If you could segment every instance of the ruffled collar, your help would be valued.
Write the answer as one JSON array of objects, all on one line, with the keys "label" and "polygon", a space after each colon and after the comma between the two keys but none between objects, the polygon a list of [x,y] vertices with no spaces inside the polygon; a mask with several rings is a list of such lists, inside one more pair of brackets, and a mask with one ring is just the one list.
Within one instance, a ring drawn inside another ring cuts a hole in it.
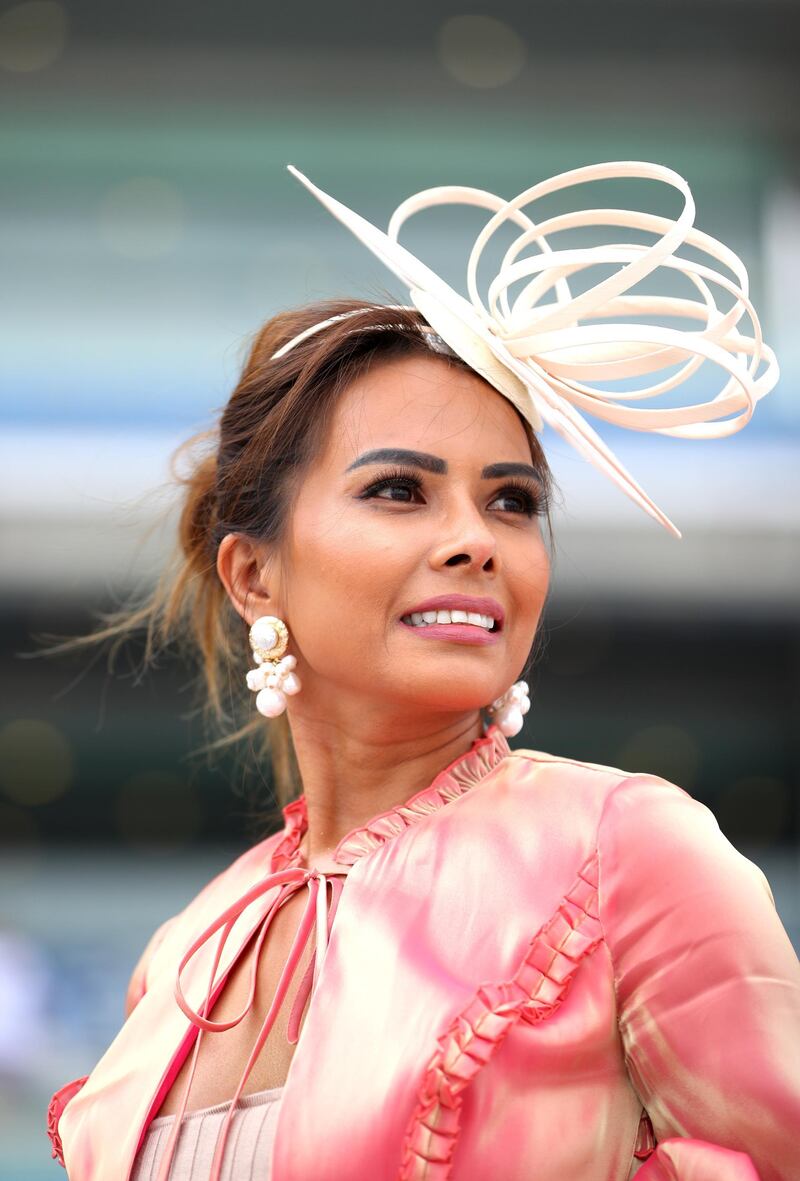
[{"label": "ruffled collar", "polygon": [[[429,786],[412,795],[406,802],[377,815],[365,825],[351,830],[337,845],[333,858],[338,864],[351,865],[362,856],[374,850],[406,829],[465,793],[476,785],[511,752],[505,736],[496,724],[491,724],[483,736],[473,741],[470,749],[442,770]],[[300,844],[308,826],[306,798],[303,794],[282,809],[285,825],[282,837],[273,852],[272,869],[276,871],[291,865],[298,857]]]}]

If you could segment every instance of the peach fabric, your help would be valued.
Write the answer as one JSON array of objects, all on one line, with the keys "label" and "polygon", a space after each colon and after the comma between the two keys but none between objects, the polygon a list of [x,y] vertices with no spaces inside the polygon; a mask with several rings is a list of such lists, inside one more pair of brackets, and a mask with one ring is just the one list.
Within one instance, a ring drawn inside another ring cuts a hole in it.
[{"label": "peach fabric", "polygon": [[[92,1072],[56,1093],[49,1114],[55,1156],[62,1153],[70,1181],[128,1181],[151,1120],[204,1025],[203,1015],[250,936],[264,929],[279,898],[307,889],[316,949],[308,992],[308,1007],[282,1096],[270,1161],[272,1181],[486,1181],[628,1181],[796,1181],[800,1174],[800,967],[762,871],[730,845],[708,808],[666,780],[528,750],[512,751],[496,725],[426,788],[343,838],[333,856],[341,888],[333,922],[319,872],[302,869],[299,847],[307,822],[303,797],[285,807],[285,829],[250,849],[208,884],[167,928],[147,967],[142,998]],[[216,1163],[225,1163],[224,1123]]]}]

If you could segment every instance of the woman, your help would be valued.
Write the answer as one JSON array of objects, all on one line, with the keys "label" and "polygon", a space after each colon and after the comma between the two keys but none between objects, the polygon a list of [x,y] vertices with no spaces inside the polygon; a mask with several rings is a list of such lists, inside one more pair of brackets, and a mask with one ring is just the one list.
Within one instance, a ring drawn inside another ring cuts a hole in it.
[{"label": "woman", "polygon": [[[336,302],[276,316],[258,335],[209,452],[189,475],[180,526],[182,565],[135,618],[163,642],[186,620],[202,654],[212,703],[227,668],[244,681],[248,638],[255,663],[245,679],[271,729],[284,802],[282,829],[247,851],[156,932],[132,975],[126,1023],[92,1073],[57,1091],[48,1114],[54,1149],[73,1181],[259,1178],[288,1181],[357,1179],[603,1181],[789,1181],[800,1176],[800,967],[762,872],[727,842],[709,809],[663,778],[508,746],[529,704],[522,681],[549,588],[548,509],[552,479],[535,428],[548,420],[669,529],[676,532],[575,410],[590,396],[607,417],[685,435],[742,425],[776,376],[770,353],[736,326],[749,305],[742,283],[733,314],[708,300],[710,276],[682,263],[701,295],[697,305],[625,294],[625,281],[572,296],[577,253],[552,251],[543,234],[566,228],[556,218],[535,228],[519,209],[472,190],[438,190],[422,199],[466,199],[511,217],[540,248],[522,275],[531,281],[513,308],[497,292],[521,274],[511,250],[485,319],[395,244],[403,206],[386,236],[314,191],[410,283],[415,308]],[[716,361],[732,375],[716,404],[686,411],[632,411],[586,389],[585,380],[697,367],[687,356]],[[621,262],[630,282],[700,237],[686,222],[603,209],[606,225],[634,225],[659,235],[655,248],[609,246],[600,261]],[[657,310],[702,321],[693,333],[605,322]],[[581,171],[577,181],[615,174],[653,176],[654,165],[622,165]],[[703,236],[702,247],[733,267],[723,248]],[[287,771],[293,757],[302,787],[294,799]]]}]

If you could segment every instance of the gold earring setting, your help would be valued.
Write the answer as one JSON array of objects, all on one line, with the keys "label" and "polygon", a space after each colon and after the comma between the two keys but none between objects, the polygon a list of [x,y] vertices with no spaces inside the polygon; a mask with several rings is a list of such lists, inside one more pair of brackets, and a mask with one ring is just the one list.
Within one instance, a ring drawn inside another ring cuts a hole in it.
[{"label": "gold earring setting", "polygon": [[295,671],[296,659],[292,654],[284,655],[288,644],[288,630],[283,620],[273,616],[262,616],[255,620],[249,631],[249,640],[257,667],[248,671],[246,677],[248,688],[257,693],[256,707],[263,716],[273,718],[282,714],[287,706],[287,697],[298,693],[302,685]]}]

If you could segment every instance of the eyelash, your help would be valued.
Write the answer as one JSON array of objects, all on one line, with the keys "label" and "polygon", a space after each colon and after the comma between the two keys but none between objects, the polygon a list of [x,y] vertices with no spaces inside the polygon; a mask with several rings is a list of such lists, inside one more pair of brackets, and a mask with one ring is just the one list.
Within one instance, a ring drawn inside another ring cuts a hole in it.
[{"label": "eyelash", "polygon": [[[545,510],[545,499],[541,489],[529,482],[511,478],[496,494],[494,499],[510,493],[520,497],[524,506],[518,514],[530,517],[543,514]],[[422,490],[422,481],[417,475],[401,469],[384,472],[359,494],[359,499],[370,499],[386,488],[400,486],[416,492]]]}]

